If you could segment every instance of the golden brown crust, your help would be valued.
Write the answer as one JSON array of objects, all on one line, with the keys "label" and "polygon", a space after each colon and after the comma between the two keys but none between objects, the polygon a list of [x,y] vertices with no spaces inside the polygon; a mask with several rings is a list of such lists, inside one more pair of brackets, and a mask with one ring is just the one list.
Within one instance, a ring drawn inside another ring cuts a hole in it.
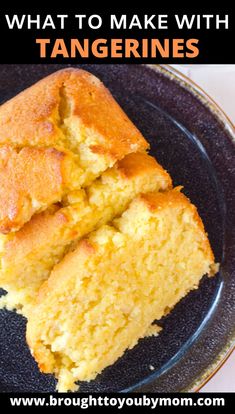
[{"label": "golden brown crust", "polygon": [[132,150],[131,145],[134,151],[147,149],[148,145],[143,137],[114,99],[111,94],[95,76],[83,70],[70,68],[59,71],[43,79],[1,106],[0,111],[0,144],[7,144],[11,143],[16,146],[28,146],[26,145],[60,147],[62,137],[61,124],[65,115],[63,105],[68,106],[72,116],[77,117],[83,125],[94,130],[103,137],[103,150],[108,150],[116,159],[120,159]]},{"label": "golden brown crust", "polygon": [[[117,160],[122,159],[127,153],[145,150],[149,146],[141,134],[128,118],[116,102],[110,93],[98,79],[89,73],[79,69],[65,69],[49,76],[21,93],[0,107],[0,138],[2,166],[0,173],[0,232],[6,233],[20,229],[24,223],[30,219],[34,213],[44,210],[53,203],[60,201],[64,193],[63,185],[65,180],[66,170],[66,160],[70,155],[76,172],[82,176],[81,182],[77,182],[77,188],[93,179]],[[91,177],[87,176],[87,160],[90,160],[91,168],[96,160],[91,154],[96,154],[101,162],[95,171],[91,173]],[[87,143],[81,157],[79,144]],[[79,165],[79,160],[84,159],[85,155],[85,164]]]},{"label": "golden brown crust", "polygon": [[159,170],[159,176],[161,175],[166,182],[168,188],[170,189],[172,186],[172,182],[171,178],[167,172],[153,157],[145,153],[139,153],[129,154],[124,158],[117,163],[117,168],[123,177],[130,179],[137,175],[145,175],[149,172]]},{"label": "golden brown crust", "polygon": [[154,192],[150,192],[146,194],[141,194],[139,198],[148,208],[149,210],[153,212],[161,209],[166,207],[167,206],[174,206],[179,205],[180,207],[183,205],[187,207],[190,207],[190,209],[194,209],[196,208],[184,194],[180,191],[182,187],[175,187],[174,189],[170,191],[163,194],[161,193]]},{"label": "golden brown crust", "polygon": [[28,221],[35,212],[45,208],[48,205],[60,201],[62,196],[66,178],[65,163],[66,155],[54,149],[48,149],[32,148],[26,147],[18,151],[7,145],[0,147],[0,221],[0,232],[7,233],[13,230],[18,230],[24,223]]}]

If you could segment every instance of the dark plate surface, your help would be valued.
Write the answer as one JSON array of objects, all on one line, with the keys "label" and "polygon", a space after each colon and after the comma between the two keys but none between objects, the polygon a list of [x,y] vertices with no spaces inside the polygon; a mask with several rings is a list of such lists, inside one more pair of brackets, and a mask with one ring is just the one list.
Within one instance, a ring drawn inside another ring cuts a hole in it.
[{"label": "dark plate surface", "polygon": [[[93,382],[81,384],[80,391],[121,391],[125,390],[164,391],[177,391],[194,388],[219,362],[233,342],[235,335],[235,161],[234,130],[220,111],[189,85],[165,68],[156,67],[152,68],[141,65],[83,65],[82,67],[92,72],[103,80],[127,113],[151,144],[151,152],[170,173],[175,185],[182,184],[185,192],[197,206],[205,224],[217,261],[222,262],[220,273],[212,279],[204,277],[198,290],[191,293],[178,304],[172,312],[158,323],[164,328],[158,337],[141,340],[138,346],[128,352],[114,365],[108,368]],[[33,392],[53,391],[55,384],[54,377],[40,374],[25,342],[25,320],[15,313],[2,310],[0,314],[0,391],[18,391]],[[0,99],[2,103],[44,76],[59,69],[63,65],[0,65]],[[154,371],[150,371],[150,365],[154,366]]]}]

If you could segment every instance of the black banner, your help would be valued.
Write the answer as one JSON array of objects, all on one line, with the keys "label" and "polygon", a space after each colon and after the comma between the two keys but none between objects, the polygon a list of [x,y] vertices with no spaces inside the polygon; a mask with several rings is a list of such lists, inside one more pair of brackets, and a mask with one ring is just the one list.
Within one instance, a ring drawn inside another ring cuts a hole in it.
[{"label": "black banner", "polygon": [[21,394],[17,393],[7,394],[1,394],[1,404],[7,408],[14,407],[18,408],[23,407],[76,407],[76,409],[81,411],[101,408],[114,411],[118,411],[130,409],[145,410],[149,409],[151,411],[166,407],[177,407],[189,409],[194,408],[199,409],[202,407],[226,407],[228,410],[234,406],[235,398],[235,394],[223,393],[185,393],[163,394],[148,394],[132,393],[128,394],[118,393],[101,394],[97,393],[91,394],[77,393],[67,394],[59,393],[46,394],[42,393],[34,394],[27,393]]},{"label": "black banner", "polygon": [[1,63],[129,63],[202,63],[206,64],[225,63],[235,63],[235,55],[233,51],[233,44],[235,36],[234,14],[231,7],[206,7],[199,9],[197,7],[169,9],[163,5],[153,8],[146,7],[140,11],[134,8],[130,10],[110,8],[103,10],[97,7],[87,8],[78,6],[72,9],[64,7],[42,9],[24,8],[1,8],[0,12],[1,58]]}]

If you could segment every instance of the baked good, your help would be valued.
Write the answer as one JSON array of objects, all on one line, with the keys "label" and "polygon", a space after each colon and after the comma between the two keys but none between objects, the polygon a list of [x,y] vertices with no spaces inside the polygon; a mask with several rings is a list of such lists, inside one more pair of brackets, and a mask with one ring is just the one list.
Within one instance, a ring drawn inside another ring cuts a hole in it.
[{"label": "baked good", "polygon": [[106,169],[113,166],[115,162],[131,152],[143,151],[149,146],[142,135],[125,114],[110,93],[96,77],[85,71],[77,69],[65,69],[50,75],[4,104],[0,108],[0,232],[5,233],[18,230],[36,213],[44,210],[54,203],[63,201],[64,197],[71,191],[88,185]]},{"label": "baked good", "polygon": [[6,235],[2,235],[0,284],[9,293],[1,299],[1,304],[10,309],[16,308],[26,316],[32,304],[43,281],[47,279],[53,267],[64,255],[72,244],[102,224],[106,223],[123,212],[131,201],[137,194],[151,191],[166,190],[171,188],[171,179],[168,173],[158,164],[154,158],[144,153],[133,153],[128,155],[105,172],[88,187],[70,193],[64,201],[64,207],[54,206],[42,213],[36,215],[17,232]]},{"label": "baked good", "polygon": [[33,148],[25,147],[19,150],[9,145],[3,145],[0,149],[0,232],[7,234],[11,231],[16,230],[22,227],[24,223],[28,221],[34,213],[47,209],[52,204],[62,200],[63,196],[68,192],[80,187],[79,182],[80,176],[76,162],[69,156],[63,152],[59,151],[54,148]]},{"label": "baked good", "polygon": [[191,290],[197,288],[200,280],[204,274],[211,274],[215,272],[214,257],[201,220],[194,205],[177,188],[170,191],[143,194],[134,199],[126,211],[109,225],[102,225],[99,229],[80,241],[74,251],[68,253],[60,263],[56,265],[49,278],[41,287],[37,302],[28,316],[27,339],[30,349],[42,372],[55,374],[58,379],[58,391],[77,390],[76,381],[91,380],[106,367],[114,363],[124,352],[137,344],[138,340],[146,335],[155,319],[159,319],[164,315],[183,297]]}]

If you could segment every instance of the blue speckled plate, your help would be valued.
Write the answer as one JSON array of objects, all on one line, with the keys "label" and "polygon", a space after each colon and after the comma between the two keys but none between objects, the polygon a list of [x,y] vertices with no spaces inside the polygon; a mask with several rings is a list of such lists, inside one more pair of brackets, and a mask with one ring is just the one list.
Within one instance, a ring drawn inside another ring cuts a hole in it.
[{"label": "blue speckled plate", "polygon": [[[220,273],[213,278],[204,277],[198,290],[191,293],[179,303],[171,313],[158,323],[164,328],[158,337],[144,339],[132,350],[128,352],[111,367],[107,368],[94,382],[81,384],[81,391],[169,391],[193,390],[210,374],[221,361],[232,346],[235,336],[235,159],[234,130],[231,124],[217,107],[206,97],[204,93],[173,71],[165,67],[137,65],[83,65],[83,68],[92,72],[103,80],[130,117],[151,143],[151,152],[170,173],[175,185],[182,184],[185,192],[197,206],[205,224],[217,261],[221,262]],[[20,316],[4,310],[0,312],[0,391],[53,391],[55,384],[54,377],[40,374],[25,342],[25,320]],[[44,76],[62,67],[62,65],[0,65],[0,97],[3,102]],[[154,367],[154,371],[150,371],[150,365]]]}]

